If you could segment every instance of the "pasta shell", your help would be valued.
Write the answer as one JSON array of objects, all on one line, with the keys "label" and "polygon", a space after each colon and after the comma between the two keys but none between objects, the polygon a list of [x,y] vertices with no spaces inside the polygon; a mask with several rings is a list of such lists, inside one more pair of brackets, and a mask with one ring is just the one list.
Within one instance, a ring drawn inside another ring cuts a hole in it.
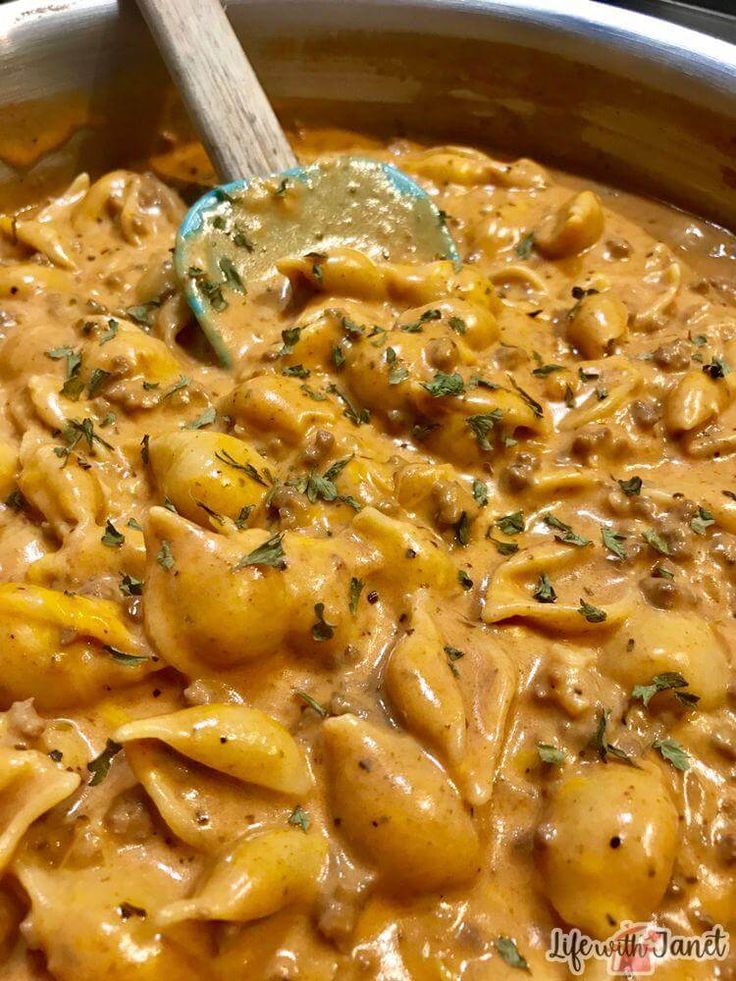
[{"label": "pasta shell", "polygon": [[184,842],[208,854],[215,854],[252,827],[273,819],[273,812],[284,812],[284,798],[277,797],[281,807],[274,808],[274,795],[267,791],[258,792],[253,785],[245,785],[236,779],[226,779],[219,773],[184,758],[161,743],[151,740],[127,742],[125,751],[128,763],[168,827]]},{"label": "pasta shell", "polygon": [[114,741],[120,743],[144,739],[155,739],[165,743],[185,756],[237,779],[296,796],[303,796],[311,788],[312,778],[302,751],[288,731],[275,720],[256,709],[234,704],[211,704],[193,707],[165,715],[135,721],[122,726],[113,734]]},{"label": "pasta shell", "polygon": [[77,773],[70,773],[56,765],[43,754],[33,750],[12,751],[6,748],[0,748],[0,872],[4,871],[21,839],[33,822],[39,817],[74,792],[81,782]]},{"label": "pasta shell", "polygon": [[267,462],[246,443],[226,434],[205,431],[187,432],[176,431],[152,438],[149,444],[150,464],[162,495],[169,498],[180,513],[191,520],[207,525],[208,509],[224,517],[236,518],[243,507],[256,507],[268,491],[263,473]]},{"label": "pasta shell", "polygon": [[[539,602],[532,596],[532,588],[536,579],[543,574],[574,568],[589,560],[581,549],[571,549],[562,543],[540,546],[520,552],[499,567],[489,583],[482,615],[485,622],[496,623],[517,617],[529,620],[557,631],[577,634],[603,630],[619,625],[633,610],[633,599],[629,594],[606,605],[602,610],[604,618],[588,618],[580,613],[579,605],[561,602],[547,603]],[[578,581],[574,580],[579,592]]]},{"label": "pasta shell", "polygon": [[385,674],[385,687],[390,698],[406,725],[417,737],[425,739],[451,763],[456,763],[462,756],[465,745],[465,715],[462,698],[456,681],[449,666],[441,638],[426,609],[427,604],[420,602],[414,612],[413,623],[414,629],[399,640],[390,657]]},{"label": "pasta shell", "polygon": [[0,613],[7,616],[17,615],[25,619],[36,620],[72,630],[81,635],[129,652],[135,650],[136,644],[120,618],[118,606],[110,601],[67,593],[22,583],[5,583],[0,586]]},{"label": "pasta shell", "polygon": [[309,901],[316,891],[327,853],[327,846],[322,838],[314,834],[308,835],[298,830],[279,830],[244,839],[215,864],[199,893],[190,899],[175,902],[159,911],[158,920],[161,927],[166,928],[183,920],[208,919],[245,922],[267,916],[292,903]]},{"label": "pasta shell", "polygon": [[402,892],[439,890],[470,880],[478,870],[479,844],[473,823],[455,788],[439,765],[423,752],[411,737],[369,724],[350,714],[324,721],[322,728],[334,821],[364,858],[378,867],[384,881],[395,890]]}]

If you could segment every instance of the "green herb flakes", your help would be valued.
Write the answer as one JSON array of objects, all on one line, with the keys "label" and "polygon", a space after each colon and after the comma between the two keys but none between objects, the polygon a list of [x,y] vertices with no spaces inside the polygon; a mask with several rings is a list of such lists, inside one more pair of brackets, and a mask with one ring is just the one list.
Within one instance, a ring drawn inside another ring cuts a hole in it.
[{"label": "green herb flakes", "polygon": [[627,480],[618,480],[617,482],[622,492],[628,497],[640,495],[643,484],[642,480],[639,476],[634,476]]},{"label": "green herb flakes", "polygon": [[279,533],[272,536],[261,545],[240,559],[234,567],[234,571],[238,571],[249,566],[262,566],[285,569],[285,553],[282,546],[283,533]]},{"label": "green herb flakes", "polygon": [[563,522],[552,514],[546,514],[543,519],[545,524],[561,533],[554,536],[556,540],[562,543],[569,544],[579,547],[583,547],[591,544],[591,540],[575,533],[570,525]]},{"label": "green herb flakes", "polygon": [[310,824],[310,820],[307,814],[301,806],[297,805],[293,810],[287,820],[287,823],[292,826],[297,827],[305,833],[308,831]]},{"label": "green herb flakes", "polygon": [[699,700],[699,696],[683,690],[689,688],[689,683],[680,672],[664,672],[653,677],[649,685],[636,685],[632,691],[632,699],[641,701],[646,708],[654,696],[663,691],[671,690],[679,701],[689,706],[696,704]]},{"label": "green herb flakes", "polygon": [[430,382],[421,383],[423,388],[436,398],[462,395],[465,390],[464,382],[461,376],[456,372],[449,374],[438,371]]},{"label": "green herb flakes", "polygon": [[108,738],[104,750],[94,759],[87,763],[87,770],[92,774],[89,784],[91,786],[96,786],[103,782],[108,774],[113,758],[124,748],[119,744]]},{"label": "green herb flakes", "polygon": [[617,532],[611,528],[605,526],[601,528],[601,535],[604,546],[619,559],[623,560],[627,560],[627,553],[622,543],[626,540],[626,536]]},{"label": "green herb flakes", "polygon": [[120,548],[126,540],[123,534],[117,531],[112,522],[108,519],[106,523],[105,531],[101,538],[102,545],[112,548]]},{"label": "green herb flakes", "polygon": [[587,621],[591,623],[600,623],[605,622],[607,618],[607,614],[604,610],[593,605],[581,598],[577,612]]},{"label": "green herb flakes", "polygon": [[488,437],[495,426],[502,417],[502,413],[500,409],[495,409],[488,413],[472,415],[467,418],[467,424],[474,436],[479,447],[485,451],[491,451],[493,447]]},{"label": "green herb flakes", "polygon": [[559,765],[563,763],[565,759],[565,753],[558,748],[550,744],[542,743],[537,743],[537,750],[540,760],[544,763],[554,765]]},{"label": "green herb flakes", "polygon": [[534,244],[534,232],[528,232],[519,239],[514,247],[515,254],[522,260],[528,259],[531,254]]},{"label": "green herb flakes", "polygon": [[708,510],[702,507],[698,507],[698,513],[690,522],[690,528],[697,534],[701,536],[705,535],[708,528],[716,522],[715,516]]},{"label": "green herb flakes", "polygon": [[495,525],[505,534],[511,536],[524,532],[525,525],[522,511],[517,511],[501,517],[496,520]]},{"label": "green herb flakes", "polygon": [[645,529],[642,534],[643,540],[655,551],[663,555],[668,556],[672,554],[668,542],[653,529]]},{"label": "green herb flakes", "polygon": [[215,422],[217,413],[214,407],[211,406],[206,409],[196,418],[190,422],[184,424],[182,428],[186,430],[197,430],[213,424]]},{"label": "green herb flakes", "polygon": [[501,936],[495,940],[495,948],[502,960],[511,967],[531,973],[530,972],[528,962],[520,953],[514,940],[510,938]]},{"label": "green herb flakes", "polygon": [[166,571],[170,571],[173,567],[175,563],[174,557],[171,551],[169,543],[165,540],[162,540],[160,548],[156,556],[156,560],[161,567]]},{"label": "green herb flakes", "polygon": [[473,479],[472,491],[474,499],[480,508],[487,506],[489,498],[488,491],[488,486],[485,482],[475,479]]},{"label": "green herb flakes", "polygon": [[363,581],[355,577],[351,577],[349,588],[349,596],[348,603],[349,609],[352,615],[356,615],[361,594],[364,588],[365,584]]},{"label": "green herb flakes", "polygon": [[305,704],[309,708],[313,710],[316,714],[322,718],[327,718],[330,713],[326,708],[316,701],[313,697],[303,690],[295,689],[294,692]]},{"label": "green herb flakes", "polygon": [[548,604],[554,603],[557,599],[557,595],[546,573],[542,573],[539,578],[533,591],[532,595],[539,603]]},{"label": "green herb flakes", "polygon": [[669,737],[657,740],[652,744],[664,759],[671,763],[674,768],[682,772],[689,770],[691,764],[689,755],[680,744],[673,739]]}]

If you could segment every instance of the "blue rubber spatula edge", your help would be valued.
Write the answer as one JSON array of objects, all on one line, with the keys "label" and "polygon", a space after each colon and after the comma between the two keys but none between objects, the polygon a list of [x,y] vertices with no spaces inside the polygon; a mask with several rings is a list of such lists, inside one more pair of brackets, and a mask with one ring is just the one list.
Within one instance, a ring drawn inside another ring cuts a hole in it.
[{"label": "blue rubber spatula edge", "polygon": [[[233,197],[246,191],[252,179],[275,175],[277,180],[290,179],[308,184],[329,179],[331,171],[318,164],[299,166],[269,102],[218,0],[137,0],[222,185],[207,192],[188,212],[177,236],[175,268],[189,304],[224,367],[232,364],[231,352],[197,290],[192,289],[187,264],[196,236],[207,233],[206,215],[226,196]],[[362,165],[355,171],[374,179],[379,170],[384,179],[385,194],[379,213],[388,221],[394,209],[395,228],[406,213],[405,201],[410,200],[418,217],[425,217],[424,228],[427,235],[422,248],[413,250],[414,262],[445,256],[459,265],[459,254],[442,216],[425,191],[408,176],[389,164],[349,157]],[[305,224],[303,253],[311,250],[313,230]]]}]

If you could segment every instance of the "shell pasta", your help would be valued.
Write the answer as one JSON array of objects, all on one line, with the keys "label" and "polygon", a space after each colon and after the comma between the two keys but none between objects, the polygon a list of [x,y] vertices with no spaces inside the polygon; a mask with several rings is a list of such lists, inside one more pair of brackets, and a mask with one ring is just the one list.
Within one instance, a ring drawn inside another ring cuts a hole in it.
[{"label": "shell pasta", "polygon": [[[154,174],[118,170],[93,182],[84,174],[59,194],[0,219],[0,976],[9,981],[229,981],[234,978],[306,981],[477,981],[531,971],[536,978],[566,979],[568,970],[545,959],[553,927],[574,927],[603,940],[625,921],[649,921],[690,937],[715,924],[736,928],[736,469],[736,304],[731,279],[736,243],[728,234],[657,205],[551,172],[529,160],[502,162],[477,149],[398,141],[370,150],[413,176],[443,209],[463,262],[396,263],[344,248],[283,257],[252,283],[199,283],[237,340],[232,369],[220,367],[184,300],[170,254],[186,204]],[[350,146],[350,134],[315,130],[294,137],[304,161]],[[263,211],[296,207],[286,182],[263,198]],[[688,979],[714,978],[712,963],[691,964]],[[658,979],[684,978],[674,961],[657,969]]]}]

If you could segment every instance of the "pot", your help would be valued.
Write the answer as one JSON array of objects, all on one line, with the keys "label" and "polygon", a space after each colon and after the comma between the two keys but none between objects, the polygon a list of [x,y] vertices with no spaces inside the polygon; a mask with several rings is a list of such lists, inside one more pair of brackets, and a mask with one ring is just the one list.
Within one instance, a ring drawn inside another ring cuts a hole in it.
[{"label": "pot", "polygon": [[[587,0],[232,0],[227,7],[232,22],[283,118],[485,145],[498,153],[533,156],[548,164],[661,198],[724,224],[736,226],[736,46],[673,24]],[[160,149],[162,137],[177,140],[187,127],[183,112],[133,0],[15,0],[0,7],[0,206],[9,186],[31,198],[48,181],[59,182],[82,168],[96,173],[120,165],[139,165]]]}]

